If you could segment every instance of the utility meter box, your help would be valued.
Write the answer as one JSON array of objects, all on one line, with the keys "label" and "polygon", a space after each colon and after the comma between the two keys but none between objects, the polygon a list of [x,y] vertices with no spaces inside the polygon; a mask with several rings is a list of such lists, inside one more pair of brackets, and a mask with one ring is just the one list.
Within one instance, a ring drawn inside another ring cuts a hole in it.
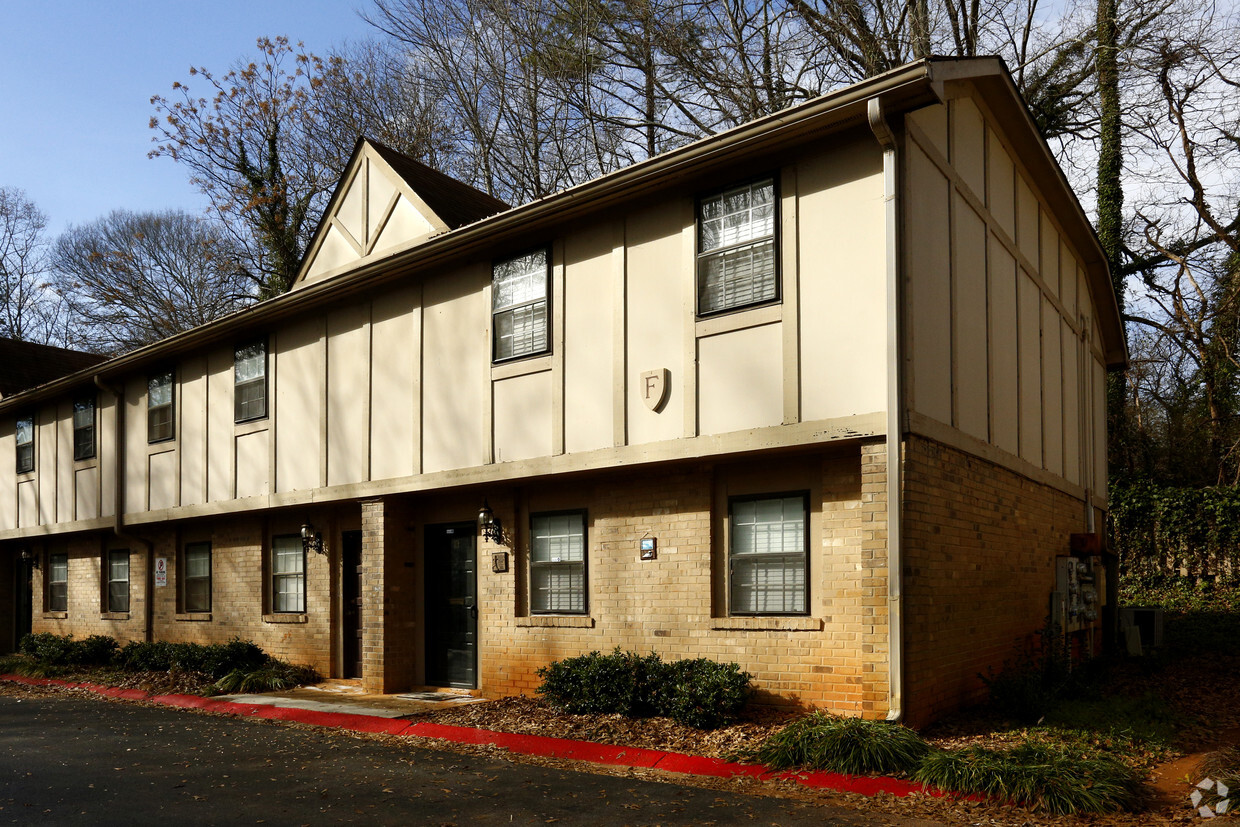
[{"label": "utility meter box", "polygon": [[1100,558],[1066,556],[1057,558],[1055,563],[1056,581],[1051,603],[1051,619],[1056,628],[1065,633],[1077,632],[1090,627],[1098,619],[1100,610],[1100,593],[1099,589],[1102,570]]}]

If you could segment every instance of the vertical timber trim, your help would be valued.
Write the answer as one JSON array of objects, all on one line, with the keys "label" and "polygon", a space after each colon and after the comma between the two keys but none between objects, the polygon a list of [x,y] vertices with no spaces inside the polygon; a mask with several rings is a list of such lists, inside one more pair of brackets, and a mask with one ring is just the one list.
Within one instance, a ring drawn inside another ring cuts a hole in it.
[{"label": "vertical timber trim", "polygon": [[786,166],[781,171],[779,187],[780,197],[779,213],[780,217],[779,260],[781,285],[782,313],[781,328],[784,372],[783,381],[783,424],[795,424],[801,421],[801,389],[799,303],[799,257],[798,248],[797,179],[795,166]]},{"label": "vertical timber trim", "polygon": [[[687,200],[682,215],[682,272],[694,274],[692,278],[682,279],[682,310],[684,343],[681,388],[683,396],[683,436],[687,438],[697,437],[699,428],[698,345],[696,330],[696,205]],[[676,384],[673,376],[672,387],[674,392]]]},{"label": "vertical timber trim", "polygon": [[626,280],[627,276],[626,247],[626,230],[624,219],[619,219],[613,225],[613,247],[611,259],[613,294],[613,446],[621,447],[627,444],[627,330]]},{"label": "vertical timber trim", "polygon": [[565,454],[565,330],[566,310],[565,306],[567,261],[565,241],[561,236],[552,246],[551,286],[552,324],[551,328],[552,344],[551,371],[552,391],[551,454],[555,456]]}]

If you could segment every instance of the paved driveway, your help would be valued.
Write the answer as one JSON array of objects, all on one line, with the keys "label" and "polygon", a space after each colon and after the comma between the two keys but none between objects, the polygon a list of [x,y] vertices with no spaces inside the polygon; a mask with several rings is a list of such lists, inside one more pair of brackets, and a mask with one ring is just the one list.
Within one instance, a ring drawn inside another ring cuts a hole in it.
[{"label": "paved driveway", "polygon": [[488,758],[425,750],[308,727],[209,715],[86,698],[0,695],[0,823],[126,825],[397,823],[408,825],[543,824],[637,825],[644,824],[870,825],[892,823],[890,816],[872,817],[819,805],[514,763]]}]

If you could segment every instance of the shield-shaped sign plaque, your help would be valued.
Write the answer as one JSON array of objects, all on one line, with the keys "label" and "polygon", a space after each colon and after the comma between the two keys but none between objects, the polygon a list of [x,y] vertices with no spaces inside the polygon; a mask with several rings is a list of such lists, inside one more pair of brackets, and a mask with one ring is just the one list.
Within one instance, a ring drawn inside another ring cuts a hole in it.
[{"label": "shield-shaped sign plaque", "polygon": [[657,413],[661,410],[666,402],[670,387],[669,372],[666,368],[643,371],[640,376],[640,392],[647,407]]}]

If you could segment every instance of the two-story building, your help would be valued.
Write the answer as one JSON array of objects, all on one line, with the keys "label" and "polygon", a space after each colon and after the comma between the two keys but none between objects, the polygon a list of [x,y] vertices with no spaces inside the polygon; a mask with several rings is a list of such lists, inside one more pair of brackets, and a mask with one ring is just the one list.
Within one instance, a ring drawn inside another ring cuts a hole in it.
[{"label": "two-story building", "polygon": [[1015,642],[1041,629],[1069,535],[1099,531],[1106,507],[1105,374],[1127,358],[1117,306],[1097,237],[998,59],[930,60],[905,67],[514,209],[369,141],[360,141],[290,293],[0,402],[0,551],[34,559],[34,630],[201,642],[248,638],[274,654],[383,691],[456,686],[488,696],[533,692],[537,668],[557,658],[613,648],[739,662],[766,700],[919,723],[979,696],[978,673],[1010,656]]}]

